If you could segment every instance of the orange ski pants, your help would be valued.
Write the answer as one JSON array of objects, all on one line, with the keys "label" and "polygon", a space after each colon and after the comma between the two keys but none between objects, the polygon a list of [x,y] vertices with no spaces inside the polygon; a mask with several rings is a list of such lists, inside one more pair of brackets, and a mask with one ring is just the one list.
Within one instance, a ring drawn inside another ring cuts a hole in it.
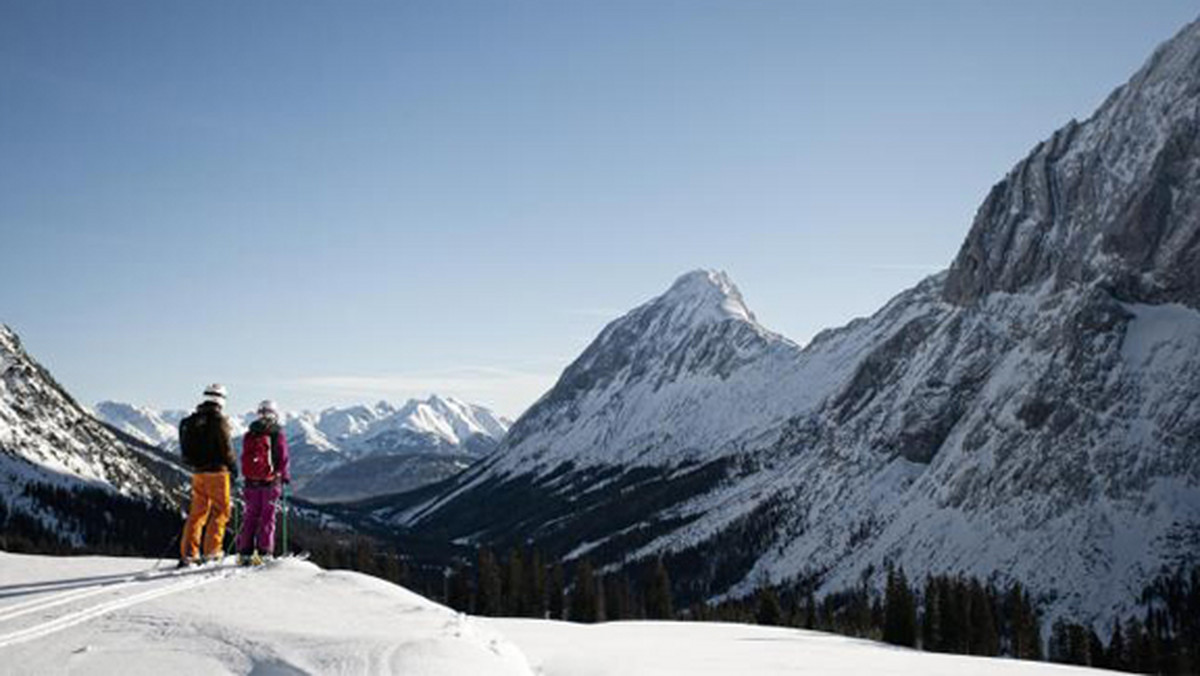
[{"label": "orange ski pants", "polygon": [[192,474],[192,490],[190,510],[181,539],[181,558],[198,558],[203,533],[203,552],[206,557],[215,557],[221,555],[225,530],[231,514],[230,483],[229,473],[223,472]]}]

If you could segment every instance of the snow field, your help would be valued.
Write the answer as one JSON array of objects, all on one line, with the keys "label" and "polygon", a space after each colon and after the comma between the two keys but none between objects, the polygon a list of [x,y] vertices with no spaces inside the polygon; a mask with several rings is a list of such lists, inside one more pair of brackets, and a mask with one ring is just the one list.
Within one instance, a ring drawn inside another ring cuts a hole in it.
[{"label": "snow field", "polygon": [[0,553],[0,674],[372,674],[533,676],[521,651],[487,627],[396,586],[359,574],[323,570],[308,562],[280,561],[261,571],[226,566],[144,574],[155,562],[137,559],[33,557]]},{"label": "snow field", "polygon": [[323,570],[310,563],[286,559],[256,570],[225,565],[180,571],[153,569],[154,562],[140,559],[29,556],[0,553],[0,674],[88,674],[155,675],[224,674],[291,675],[403,674],[407,676],[594,676],[866,674],[907,676],[952,674],[1023,675],[1085,673],[1089,671],[1048,664],[930,654],[810,631],[731,624],[670,622],[621,622],[593,625],[538,620],[473,618],[452,611],[390,583],[355,573]]}]

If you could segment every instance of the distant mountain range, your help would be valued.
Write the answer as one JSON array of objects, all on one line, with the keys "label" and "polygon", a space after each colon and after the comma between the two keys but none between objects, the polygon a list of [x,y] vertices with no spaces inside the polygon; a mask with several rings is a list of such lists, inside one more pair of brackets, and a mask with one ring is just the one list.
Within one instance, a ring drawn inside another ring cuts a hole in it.
[{"label": "distant mountain range", "polygon": [[[283,412],[282,421],[290,446],[297,495],[318,501],[351,500],[410,489],[451,476],[496,448],[511,422],[486,408],[449,397],[432,396],[424,400],[413,399],[398,407],[388,403],[328,408],[319,412]],[[163,411],[105,400],[94,407],[97,418],[145,443],[178,453],[178,423],[188,412],[177,410]],[[242,434],[256,415],[252,413],[232,417],[236,435]]]},{"label": "distant mountain range", "polygon": [[1035,147],[987,196],[951,268],[896,296],[874,315],[822,333],[802,347],[760,325],[727,275],[701,270],[683,276],[664,293],[609,324],[539,401],[517,420],[496,452],[443,484],[363,504],[362,519],[421,536],[502,546],[532,541],[557,552],[614,569],[662,556],[684,601],[744,594],[765,582],[813,581],[821,595],[868,582],[881,587],[886,564],[902,565],[911,577],[953,572],[1025,584],[1038,595],[1050,615],[1102,619],[1130,610],[1142,589],[1160,569],[1200,561],[1200,25],[1194,22],[1163,46],[1085,122],[1072,122]]}]

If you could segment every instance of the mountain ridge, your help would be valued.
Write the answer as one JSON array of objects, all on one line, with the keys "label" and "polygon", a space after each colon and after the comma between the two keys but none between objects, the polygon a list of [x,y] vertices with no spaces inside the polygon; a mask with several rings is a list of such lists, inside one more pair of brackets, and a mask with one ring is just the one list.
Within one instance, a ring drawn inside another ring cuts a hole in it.
[{"label": "mountain ridge", "polygon": [[[491,452],[507,430],[510,421],[481,406],[434,394],[423,400],[414,398],[397,407],[387,402],[326,408],[320,411],[283,412],[281,422],[291,450],[293,479],[298,496],[321,501],[361,499],[441,480]],[[111,426],[170,453],[178,453],[178,422],[187,412],[158,410],[105,400],[95,406],[96,415]],[[240,436],[257,414],[231,415],[235,436]]]},{"label": "mountain ridge", "polygon": [[1200,256],[1200,145],[1193,143],[1200,116],[1200,54],[1200,23],[1192,23],[1166,44],[1086,122],[1072,122],[1036,147],[988,194],[951,267],[903,291],[873,315],[821,333],[803,349],[750,321],[753,313],[696,314],[660,301],[716,273],[688,273],[665,293],[606,326],[547,393],[519,419],[490,458],[437,488],[370,502],[363,519],[407,531],[498,546],[529,540],[611,569],[662,556],[686,602],[747,594],[761,583],[810,579],[824,595],[867,581],[880,586],[884,563],[902,565],[912,575],[953,572],[1020,582],[1042,597],[1048,614],[1104,619],[1131,609],[1137,593],[1159,566],[1195,562],[1200,553],[1200,461],[1191,449],[1200,432],[1200,335],[1178,327],[1200,327],[1200,279],[1189,266]]}]

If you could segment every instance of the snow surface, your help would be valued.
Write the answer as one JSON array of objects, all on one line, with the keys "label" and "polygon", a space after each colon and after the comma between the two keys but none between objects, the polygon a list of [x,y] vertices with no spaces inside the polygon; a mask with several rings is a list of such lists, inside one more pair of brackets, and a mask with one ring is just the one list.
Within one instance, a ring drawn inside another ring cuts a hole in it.
[{"label": "snow surface", "polygon": [[742,625],[662,622],[623,622],[587,626],[553,621],[472,618],[455,612],[397,586],[356,573],[323,570],[311,563],[285,560],[252,571],[223,565],[183,571],[157,569],[151,560],[95,557],[61,558],[0,553],[0,674],[50,674],[71,673],[136,675],[243,674],[403,674],[411,676],[595,676],[849,674],[939,675],[976,674],[1034,675],[1100,672],[1048,664],[930,654],[814,632]]}]

